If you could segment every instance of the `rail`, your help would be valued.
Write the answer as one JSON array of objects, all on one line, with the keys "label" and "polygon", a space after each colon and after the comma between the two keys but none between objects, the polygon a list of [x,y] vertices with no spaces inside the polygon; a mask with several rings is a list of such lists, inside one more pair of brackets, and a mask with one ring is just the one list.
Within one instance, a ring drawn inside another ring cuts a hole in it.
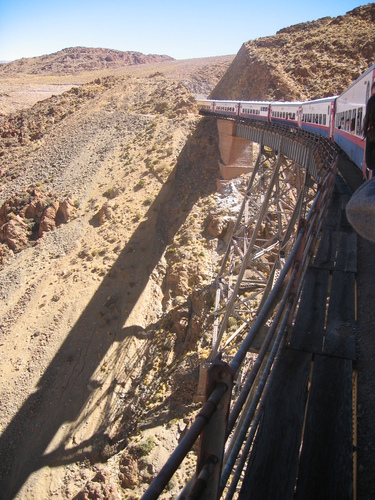
[{"label": "rail", "polygon": [[[305,217],[300,217],[293,246],[271,290],[267,292],[255,319],[234,356],[229,362],[224,362],[219,349],[208,370],[205,401],[193,424],[153,481],[143,496],[143,500],[157,499],[199,437],[199,450],[195,475],[180,494],[180,499],[216,499],[223,496],[229,500],[235,493],[258,427],[262,412],[267,403],[267,395],[272,384],[274,371],[295,319],[301,292],[308,266],[316,248],[332,190],[337,166],[337,156],[333,145],[327,140],[310,132],[300,131],[276,124],[237,121],[237,134],[281,151],[306,169],[317,184],[316,193]],[[255,361],[239,385],[236,379],[244,364],[254,339],[263,328],[267,332]]]}]

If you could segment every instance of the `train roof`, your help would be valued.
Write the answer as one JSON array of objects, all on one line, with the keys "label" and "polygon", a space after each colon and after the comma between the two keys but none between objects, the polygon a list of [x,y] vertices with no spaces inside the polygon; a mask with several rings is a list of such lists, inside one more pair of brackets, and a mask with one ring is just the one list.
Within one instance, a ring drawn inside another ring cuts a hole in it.
[{"label": "train roof", "polygon": [[303,104],[310,104],[319,103],[330,102],[336,99],[339,96],[331,96],[329,97],[321,98],[305,101],[301,103]]},{"label": "train roof", "polygon": [[362,79],[368,75],[370,73],[375,70],[375,64],[373,64],[353,82],[337,97],[341,97],[343,95],[357,83]]},{"label": "train roof", "polygon": [[301,101],[271,101],[270,104],[275,105],[300,105],[304,103]]}]

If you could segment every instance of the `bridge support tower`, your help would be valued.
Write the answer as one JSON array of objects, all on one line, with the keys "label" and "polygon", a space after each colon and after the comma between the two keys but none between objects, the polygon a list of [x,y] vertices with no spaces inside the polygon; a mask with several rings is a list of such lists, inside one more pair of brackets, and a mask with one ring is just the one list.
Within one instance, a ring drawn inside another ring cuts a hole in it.
[{"label": "bridge support tower", "polygon": [[225,180],[229,180],[238,177],[243,174],[251,172],[253,168],[253,142],[250,141],[241,137],[237,137],[236,134],[237,124],[232,121],[218,119],[219,145],[221,161],[219,163],[221,176]]}]

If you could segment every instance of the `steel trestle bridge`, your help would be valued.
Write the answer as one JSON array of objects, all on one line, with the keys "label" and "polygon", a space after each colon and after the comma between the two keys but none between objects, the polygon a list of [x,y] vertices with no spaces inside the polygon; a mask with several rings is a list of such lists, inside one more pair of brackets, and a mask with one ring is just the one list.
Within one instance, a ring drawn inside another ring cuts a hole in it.
[{"label": "steel trestle bridge", "polygon": [[200,370],[205,384],[205,401],[193,424],[143,496],[144,500],[157,499],[199,437],[199,450],[195,475],[180,494],[180,499],[278,499],[355,498],[355,454],[353,450],[353,424],[355,420],[353,364],[355,357],[355,302],[356,236],[345,219],[345,205],[352,192],[337,172],[339,157],[333,144],[325,138],[308,132],[266,122],[252,121],[236,121],[236,135],[259,144],[259,154],[252,170],[235,226],[217,277],[213,336],[211,354]]}]

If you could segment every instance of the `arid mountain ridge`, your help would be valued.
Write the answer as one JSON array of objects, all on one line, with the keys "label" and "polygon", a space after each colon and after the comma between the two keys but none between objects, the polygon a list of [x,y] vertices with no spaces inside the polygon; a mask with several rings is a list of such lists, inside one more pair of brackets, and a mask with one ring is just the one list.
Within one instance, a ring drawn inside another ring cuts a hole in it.
[{"label": "arid mountain ridge", "polygon": [[[273,36],[245,42],[237,55],[184,61],[166,59],[126,66],[127,57],[105,49],[73,48],[39,58],[23,59],[0,67],[0,200],[1,250],[0,365],[2,376],[0,419],[0,454],[6,458],[0,466],[0,497],[12,498],[17,490],[17,498],[138,499],[179,441],[199,406],[191,402],[197,386],[199,366],[210,350],[212,325],[213,282],[236,212],[238,192],[246,187],[246,178],[237,179],[219,194],[217,188],[219,151],[216,122],[198,117],[194,94],[240,99],[297,99],[338,93],[372,63],[375,43],[373,3],[336,18],[327,18],[286,28]],[[360,446],[358,473],[359,492],[373,493],[374,449],[370,440],[364,453]],[[163,498],[172,498],[194,469],[194,456],[190,458]],[[368,414],[371,430],[372,414],[364,405],[361,413]],[[41,89],[49,98],[34,98]]]},{"label": "arid mountain ridge", "polygon": [[134,65],[143,64],[157,63],[174,60],[166,55],[144,54],[132,51],[120,51],[111,49],[101,48],[72,47],[64,49],[55,53],[32,58],[23,58],[0,66],[0,74],[12,74],[20,72],[31,74],[42,74],[51,73],[55,75],[64,74],[75,74],[88,71],[121,68]]},{"label": "arid mountain ridge", "polygon": [[281,30],[273,36],[248,41],[244,43],[228,70],[211,94],[211,98],[220,99],[289,100],[305,100],[338,95],[375,62],[375,2],[353,9],[345,15],[334,18],[328,17],[315,21],[298,24]]}]

